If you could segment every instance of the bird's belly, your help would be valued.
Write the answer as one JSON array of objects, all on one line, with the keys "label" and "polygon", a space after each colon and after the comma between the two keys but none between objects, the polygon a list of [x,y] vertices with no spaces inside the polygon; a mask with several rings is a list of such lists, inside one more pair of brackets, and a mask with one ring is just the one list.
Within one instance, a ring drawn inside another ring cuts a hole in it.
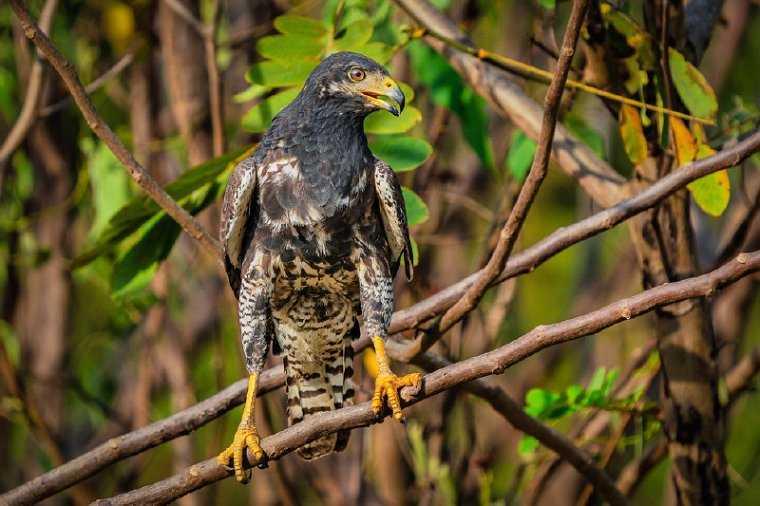
[{"label": "bird's belly", "polygon": [[359,297],[358,279],[354,264],[347,259],[336,261],[307,261],[300,258],[296,258],[291,261],[282,263],[275,280],[271,302],[272,316],[275,327],[275,334],[282,350],[289,356],[299,355],[301,360],[320,360],[325,358],[325,354],[342,348],[344,336],[353,328],[357,313]]}]

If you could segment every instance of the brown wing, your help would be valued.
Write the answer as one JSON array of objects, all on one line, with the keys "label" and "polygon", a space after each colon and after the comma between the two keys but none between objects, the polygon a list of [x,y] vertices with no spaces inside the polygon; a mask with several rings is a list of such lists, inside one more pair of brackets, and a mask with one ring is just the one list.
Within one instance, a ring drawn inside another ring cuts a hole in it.
[{"label": "brown wing", "polygon": [[221,212],[220,241],[225,266],[230,284],[236,296],[239,292],[242,263],[246,253],[245,249],[248,242],[246,235],[254,228],[258,213],[255,197],[256,181],[256,167],[254,161],[254,154],[239,163],[233,171],[224,194]]},{"label": "brown wing", "polygon": [[394,270],[394,276],[403,253],[404,263],[407,280],[411,280],[413,276],[413,264],[412,251],[408,228],[405,204],[400,184],[395,173],[388,164],[381,160],[376,158],[374,170],[374,181],[387,242],[391,251]]}]

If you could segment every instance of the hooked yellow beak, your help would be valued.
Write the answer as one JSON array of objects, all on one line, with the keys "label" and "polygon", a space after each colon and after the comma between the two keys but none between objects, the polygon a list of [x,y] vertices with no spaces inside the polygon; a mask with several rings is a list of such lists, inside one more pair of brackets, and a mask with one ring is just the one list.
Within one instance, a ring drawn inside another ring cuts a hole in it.
[{"label": "hooked yellow beak", "polygon": [[[370,103],[380,108],[388,111],[397,116],[403,111],[405,104],[405,97],[400,87],[389,77],[387,77],[379,83],[373,83],[374,85],[360,92]],[[392,99],[396,104],[384,99],[383,98]]]}]

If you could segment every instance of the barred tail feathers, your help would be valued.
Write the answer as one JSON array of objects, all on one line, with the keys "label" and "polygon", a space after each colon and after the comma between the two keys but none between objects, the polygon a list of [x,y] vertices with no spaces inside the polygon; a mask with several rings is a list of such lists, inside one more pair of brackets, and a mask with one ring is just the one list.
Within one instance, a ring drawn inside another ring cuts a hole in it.
[{"label": "barred tail feathers", "polygon": [[[351,378],[353,374],[353,350],[351,343],[354,332],[350,331],[344,338],[344,351],[328,361],[299,363],[297,367],[290,363],[286,354],[284,362],[286,370],[287,413],[289,426],[324,411],[329,411],[353,404],[354,391]],[[297,449],[299,456],[307,460],[313,460],[331,453],[345,449],[349,438],[350,431],[339,431],[316,440]]]}]

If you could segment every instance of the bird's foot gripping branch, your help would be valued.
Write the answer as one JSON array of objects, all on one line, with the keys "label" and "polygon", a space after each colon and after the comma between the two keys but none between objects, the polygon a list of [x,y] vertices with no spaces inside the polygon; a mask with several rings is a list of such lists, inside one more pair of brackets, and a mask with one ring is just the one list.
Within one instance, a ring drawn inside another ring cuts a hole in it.
[{"label": "bird's foot gripping branch", "polygon": [[390,369],[383,340],[380,336],[373,336],[372,340],[376,352],[378,364],[378,375],[376,379],[375,390],[372,400],[372,408],[377,416],[381,413],[384,405],[384,401],[387,397],[389,407],[391,408],[393,415],[399,422],[404,422],[404,416],[401,410],[399,394],[399,389],[406,387],[413,387],[418,390],[421,388],[422,377],[421,373],[414,373],[405,375],[400,377],[393,373]]},{"label": "bird's foot gripping branch", "polygon": [[216,461],[223,465],[228,466],[232,460],[237,481],[244,484],[250,482],[250,474],[246,474],[244,467],[246,455],[246,449],[250,449],[253,455],[258,462],[264,462],[265,456],[260,444],[260,439],[255,424],[254,407],[257,378],[256,374],[249,375],[249,381],[244,410],[241,421],[235,433],[233,441],[229,447],[219,454]]}]

